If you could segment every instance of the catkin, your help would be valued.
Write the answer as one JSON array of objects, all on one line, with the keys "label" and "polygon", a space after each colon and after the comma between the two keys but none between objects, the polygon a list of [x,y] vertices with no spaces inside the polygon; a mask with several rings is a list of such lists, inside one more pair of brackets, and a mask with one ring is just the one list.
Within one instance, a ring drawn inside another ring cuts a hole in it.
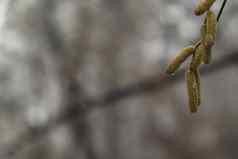
[{"label": "catkin", "polygon": [[204,55],[203,54],[202,62],[205,64],[210,64],[212,59],[212,47],[208,48],[206,48],[206,51]]},{"label": "catkin", "polygon": [[195,70],[197,70],[200,65],[202,62],[202,58],[205,53],[206,53],[206,49],[205,48],[203,44],[202,46],[202,42],[196,49],[193,55],[192,60],[190,64],[190,69]]},{"label": "catkin", "polygon": [[215,13],[209,10],[207,13],[206,20],[206,34],[204,44],[206,48],[209,48],[213,46],[216,38],[217,26],[217,24],[216,15],[214,14]]},{"label": "catkin", "polygon": [[189,102],[189,106],[190,110],[192,113],[197,112],[197,109],[200,104],[200,84],[198,70],[194,70],[188,69],[188,71],[186,73],[187,87]]},{"label": "catkin", "polygon": [[204,13],[208,10],[210,9],[210,8],[216,0],[200,0],[196,7],[195,8],[194,12],[196,16],[197,15],[198,16],[203,14]]},{"label": "catkin", "polygon": [[202,55],[202,63],[205,64],[210,64],[211,62],[211,58],[212,58],[211,54],[212,50],[212,46],[210,47],[206,47],[206,42],[205,38],[206,40],[207,30],[207,20],[205,19],[204,23],[201,28],[201,45],[204,45],[205,46],[205,50],[203,54]]},{"label": "catkin", "polygon": [[187,47],[181,50],[181,52],[172,60],[168,66],[167,70],[166,71],[167,74],[172,74],[176,72],[180,66],[186,59],[188,57],[193,54],[194,50],[195,49],[191,46]]},{"label": "catkin", "polygon": [[200,81],[200,76],[199,69],[193,71],[195,76],[196,84],[196,89],[197,103],[199,107],[201,103],[201,96]]},{"label": "catkin", "polygon": [[201,39],[202,43],[204,43],[207,32],[206,20],[205,18],[203,25],[201,27],[200,31],[201,35]]}]

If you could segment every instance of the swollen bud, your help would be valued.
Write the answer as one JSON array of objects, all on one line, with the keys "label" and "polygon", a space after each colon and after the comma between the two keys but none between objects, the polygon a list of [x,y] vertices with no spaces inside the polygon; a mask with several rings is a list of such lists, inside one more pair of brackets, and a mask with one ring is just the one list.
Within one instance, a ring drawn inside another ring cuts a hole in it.
[{"label": "swollen bud", "polygon": [[168,66],[167,70],[166,71],[167,74],[172,74],[176,72],[181,65],[186,59],[187,58],[191,55],[193,54],[194,50],[195,49],[191,46],[190,46],[188,47],[187,47],[181,50],[181,52],[173,59]]},{"label": "swollen bud", "polygon": [[196,5],[194,12],[196,16],[197,14],[197,16],[201,15],[210,9],[210,8],[216,0],[200,0],[197,6]]}]

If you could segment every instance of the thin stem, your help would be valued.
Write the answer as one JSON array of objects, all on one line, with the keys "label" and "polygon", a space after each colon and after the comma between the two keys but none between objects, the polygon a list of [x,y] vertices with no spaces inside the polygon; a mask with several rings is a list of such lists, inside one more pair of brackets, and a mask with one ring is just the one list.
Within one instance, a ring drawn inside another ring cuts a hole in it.
[{"label": "thin stem", "polygon": [[224,0],[220,10],[217,17],[217,22],[219,22],[219,21],[224,9],[227,2],[227,0]]}]

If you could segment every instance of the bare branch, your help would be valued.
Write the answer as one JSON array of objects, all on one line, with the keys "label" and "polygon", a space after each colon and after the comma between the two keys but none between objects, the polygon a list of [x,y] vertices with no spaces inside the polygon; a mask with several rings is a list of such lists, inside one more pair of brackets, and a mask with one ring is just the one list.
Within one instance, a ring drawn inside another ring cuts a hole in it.
[{"label": "bare branch", "polygon": [[[17,138],[14,143],[5,146],[5,150],[0,150],[0,158],[13,158],[19,153],[32,147],[33,145],[38,144],[43,141],[44,137],[45,137],[56,128],[70,122],[74,122],[81,116],[80,114],[91,110],[94,108],[100,108],[98,107],[104,108],[107,106],[116,106],[112,103],[115,103],[121,100],[131,97],[137,96],[142,94],[162,91],[172,85],[183,80],[184,80],[184,75],[185,69],[183,69],[175,74],[177,75],[171,77],[163,73],[156,75],[155,76],[138,82],[133,84],[130,84],[122,88],[117,88],[99,97],[95,98],[89,98],[81,99],[78,103],[81,107],[70,108],[63,113],[59,115],[57,119],[51,121],[45,126],[37,129],[31,128],[27,129],[24,133]],[[213,64],[207,67],[203,67],[201,71],[202,72],[202,76],[221,71],[226,68],[238,63],[238,56],[237,52],[233,52],[233,53],[225,56],[219,60],[214,62]]]}]

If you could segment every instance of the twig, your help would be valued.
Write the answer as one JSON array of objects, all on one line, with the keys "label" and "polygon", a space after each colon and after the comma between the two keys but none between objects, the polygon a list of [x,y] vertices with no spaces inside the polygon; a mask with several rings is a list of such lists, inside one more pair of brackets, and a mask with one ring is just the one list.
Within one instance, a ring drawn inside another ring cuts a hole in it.
[{"label": "twig", "polygon": [[217,22],[219,22],[221,16],[226,5],[227,1],[228,0],[224,0],[222,5],[219,11],[217,18]]},{"label": "twig", "polygon": [[[157,92],[162,91],[170,86],[183,80],[184,80],[184,75],[185,69],[180,70],[174,77],[170,77],[163,73],[153,77],[138,82],[133,84],[130,84],[122,88],[113,89],[104,95],[97,98],[86,98],[78,102],[79,105],[84,105],[84,110],[80,109],[79,111],[78,107],[71,108],[71,109],[66,111],[53,121],[49,122],[46,126],[42,127],[38,130],[31,129],[27,130],[15,140],[15,142],[6,146],[5,145],[5,150],[0,150],[0,158],[7,158],[9,159],[14,157],[21,152],[30,148],[36,144],[43,141],[44,137],[45,137],[56,128],[70,122],[75,122],[80,117],[80,113],[83,112],[92,110],[93,108],[97,108],[99,107],[104,108],[107,106],[116,106],[112,103],[120,102],[119,101],[130,97],[134,97],[143,94]],[[233,53],[225,56],[218,61],[215,61],[211,66],[202,68],[201,71],[203,75],[214,73],[231,66],[231,65],[238,64],[238,52]]]}]

